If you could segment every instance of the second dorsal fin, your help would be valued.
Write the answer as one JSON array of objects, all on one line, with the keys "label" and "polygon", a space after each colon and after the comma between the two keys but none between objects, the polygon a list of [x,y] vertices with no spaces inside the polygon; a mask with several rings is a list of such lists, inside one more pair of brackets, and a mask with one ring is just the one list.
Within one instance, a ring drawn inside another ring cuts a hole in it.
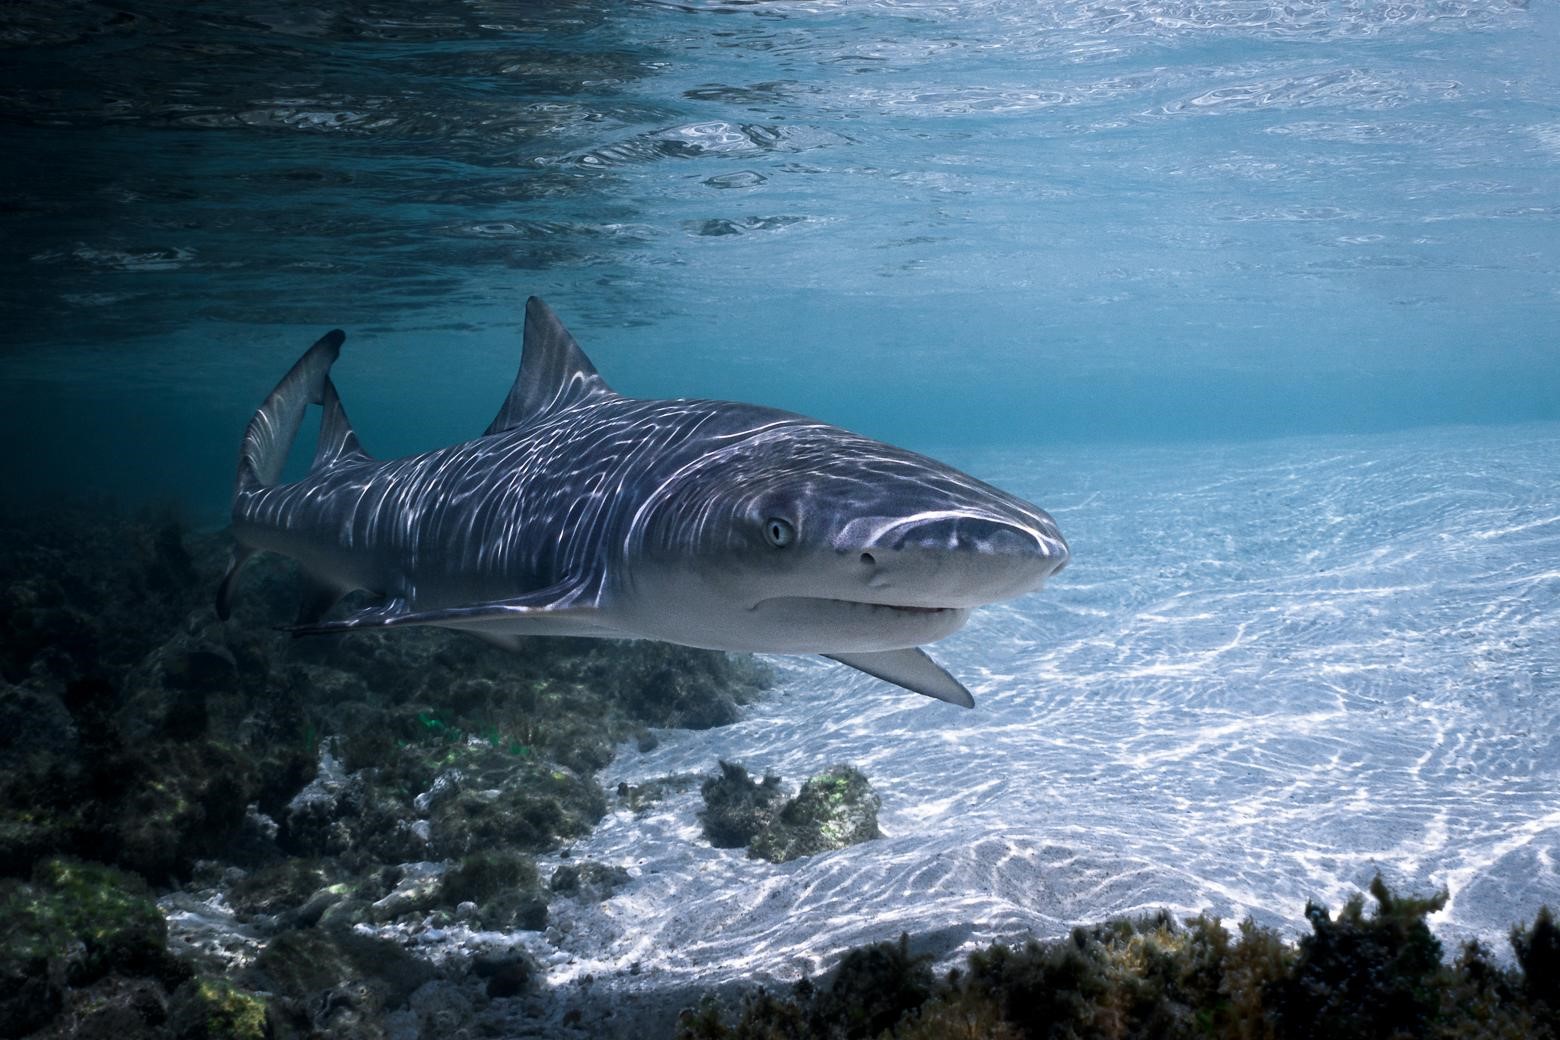
[{"label": "second dorsal fin", "polygon": [[498,414],[484,433],[490,436],[511,429],[533,418],[598,393],[611,393],[610,389],[554,312],[537,296],[527,300],[524,328],[521,365],[516,380]]},{"label": "second dorsal fin", "polygon": [[322,405],[324,410],[315,455],[310,472],[318,472],[343,463],[358,462],[369,458],[362,448],[357,436],[348,419],[332,379],[326,375],[322,391]]}]

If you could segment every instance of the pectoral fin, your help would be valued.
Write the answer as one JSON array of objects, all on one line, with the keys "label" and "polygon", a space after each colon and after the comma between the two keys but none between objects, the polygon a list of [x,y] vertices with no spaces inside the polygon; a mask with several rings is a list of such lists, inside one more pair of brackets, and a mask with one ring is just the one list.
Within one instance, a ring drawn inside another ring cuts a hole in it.
[{"label": "pectoral fin", "polygon": [[294,635],[333,634],[362,629],[426,625],[470,630],[482,634],[601,634],[612,626],[603,623],[600,608],[581,595],[580,583],[566,581],[553,586],[506,600],[419,611],[411,610],[404,599],[393,599],[336,620],[288,628]]},{"label": "pectoral fin", "polygon": [[899,650],[862,653],[840,653],[822,655],[831,659],[912,691],[965,708],[974,708],[974,698],[964,686],[918,647]]}]

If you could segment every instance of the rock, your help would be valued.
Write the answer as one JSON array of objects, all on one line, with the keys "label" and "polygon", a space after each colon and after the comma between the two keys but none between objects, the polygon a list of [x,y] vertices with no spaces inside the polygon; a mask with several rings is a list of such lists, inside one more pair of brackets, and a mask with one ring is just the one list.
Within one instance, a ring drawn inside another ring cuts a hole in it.
[{"label": "rock", "polygon": [[156,882],[187,876],[196,859],[219,853],[241,832],[253,794],[254,776],[251,759],[238,747],[214,740],[170,741],[141,748],[123,760],[123,786],[116,797],[99,806],[99,826],[108,839],[95,852]]},{"label": "rock", "polygon": [[635,653],[604,661],[612,671],[600,677],[621,691],[624,707],[643,724],[664,727],[701,729],[730,724],[739,718],[739,704],[747,702],[773,680],[770,671],[753,659],[661,643],[644,643],[635,647]]},{"label": "rock", "polygon": [[[434,970],[390,942],[359,950],[373,925],[436,948],[472,929],[543,929],[554,893],[537,875],[533,857],[588,833],[608,809],[595,775],[625,741],[654,742],[648,726],[721,724],[768,681],[767,670],[747,659],[668,645],[537,638],[508,653],[458,633],[428,630],[297,640],[273,629],[294,617],[300,592],[296,564],[264,553],[245,568],[230,621],[217,620],[211,602],[232,545],[226,535],[193,534],[163,520],[121,519],[86,510],[22,524],[0,515],[0,878],[64,853],[136,871],[168,893],[178,944],[208,977],[169,995],[192,971],[166,959],[160,933],[139,948],[57,916],[51,892],[85,866],[21,886],[52,911],[0,917],[0,1035],[68,1021],[118,1040],[141,1036],[327,1033],[338,1038],[441,1028],[476,1013],[439,987],[453,985],[480,1002],[473,980],[437,983],[415,1007],[406,1001]],[[557,873],[557,893],[581,900],[607,899],[628,877],[622,868],[586,862]],[[482,977],[494,996],[530,991],[535,965],[521,955]],[[137,883],[113,872],[96,877],[103,891],[131,891]],[[275,992],[268,1020],[256,1017],[255,992]],[[9,905],[22,882],[0,882],[0,907]],[[112,923],[115,914],[88,899],[97,918]]]},{"label": "rock", "polygon": [[506,890],[517,888],[536,889],[539,884],[539,876],[533,861],[527,856],[518,853],[497,850],[476,853],[467,857],[443,876],[441,894],[443,902],[452,906],[468,901],[479,904]]},{"label": "rock", "polygon": [[[49,948],[34,944],[26,932],[29,923],[12,919],[6,924],[0,939],[0,1036],[20,1037],[44,1026],[63,1008],[65,986],[63,957],[51,957]],[[13,899],[7,890],[8,882],[0,882],[0,913],[13,914]]]},{"label": "rock", "polygon": [[522,853],[500,850],[472,854],[444,875],[439,896],[439,904],[458,910],[463,904],[474,904],[467,918],[481,927],[496,930],[516,929],[538,931],[547,927],[547,900],[540,887],[539,876],[533,861]]},{"label": "rock", "polygon": [[353,823],[363,812],[368,800],[367,783],[359,774],[348,775],[333,751],[330,741],[321,744],[317,775],[290,800],[280,823],[280,841],[284,848],[296,854],[315,855],[341,854],[354,845]]},{"label": "rock", "polygon": [[272,993],[276,1011],[287,1031],[300,1033],[317,1032],[337,1036],[366,1037],[384,1035],[386,1013],[405,1005],[412,992],[436,976],[433,968],[392,942],[353,932],[315,928],[281,933],[267,945],[252,967],[235,980],[246,989]]},{"label": "rock", "polygon": [[58,697],[0,681],[0,769],[8,773],[31,767],[42,773],[55,763],[73,756],[79,751],[75,724]]},{"label": "rock", "polygon": [[541,969],[530,955],[517,946],[504,950],[481,954],[473,960],[472,971],[478,978],[487,980],[487,996],[495,998],[504,998],[518,996],[531,989]]},{"label": "rock", "polygon": [[783,793],[778,776],[766,775],[761,785],[754,783],[744,767],[739,764],[720,761],[722,776],[705,780],[700,789],[707,807],[699,814],[707,837],[716,848],[733,848],[745,846],[766,826],[780,809]]},{"label": "rock", "polygon": [[155,980],[110,975],[86,987],[73,990],[67,994],[64,1011],[47,1030],[35,1035],[34,1040],[53,1040],[57,1037],[73,1040],[167,1040],[167,997],[162,985]]},{"label": "rock", "polygon": [[473,752],[461,790],[437,803],[430,812],[430,846],[434,855],[456,859],[483,850],[506,846],[529,852],[542,852],[556,847],[563,839],[584,836],[606,812],[605,794],[594,780],[566,768],[547,768],[533,761],[486,750]]},{"label": "rock", "polygon": [[704,780],[696,774],[677,774],[655,778],[636,785],[621,781],[615,790],[620,802],[636,814],[643,814],[673,793],[683,792],[701,784]]},{"label": "rock", "polygon": [[0,880],[0,1035],[21,1036],[43,1026],[65,1005],[66,987],[86,987],[109,975],[150,978],[161,982],[181,979],[187,971],[166,952],[167,924],[143,882],[111,867],[53,858],[37,865],[31,883]]},{"label": "rock", "polygon": [[265,1040],[270,1035],[265,1002],[259,997],[241,989],[224,979],[199,977],[187,981],[175,991],[169,1005],[168,1025],[174,1040]]},{"label": "rock", "polygon": [[881,801],[862,773],[849,765],[837,765],[807,781],[798,795],[784,806],[749,842],[749,854],[776,863],[840,848],[882,836],[876,820]]},{"label": "rock", "polygon": [[403,865],[404,876],[392,891],[370,905],[369,919],[377,923],[385,923],[407,915],[423,913],[442,903],[441,895],[443,867],[434,863],[412,863]]},{"label": "rock", "polygon": [[611,897],[618,889],[632,880],[627,870],[620,866],[586,861],[578,864],[565,864],[556,869],[549,884],[553,892],[575,898],[583,902],[600,903]]},{"label": "rock", "polygon": [[278,917],[300,907],[328,885],[328,877],[318,862],[304,859],[286,859],[248,873],[231,881],[227,886],[228,900],[238,918],[243,921]]}]

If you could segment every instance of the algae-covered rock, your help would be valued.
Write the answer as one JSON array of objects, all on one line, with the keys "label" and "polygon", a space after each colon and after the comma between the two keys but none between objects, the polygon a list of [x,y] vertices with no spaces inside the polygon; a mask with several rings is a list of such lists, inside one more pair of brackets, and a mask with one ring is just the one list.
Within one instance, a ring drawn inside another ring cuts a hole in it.
[{"label": "algae-covered rock", "polygon": [[270,1036],[265,1001],[258,996],[243,990],[224,979],[203,976],[187,981],[176,990],[171,999],[168,1010],[168,1026],[174,1040],[263,1040]]},{"label": "algae-covered rock", "polygon": [[445,873],[442,879],[441,896],[445,903],[452,905],[467,901],[480,903],[504,891],[517,888],[536,889],[539,885],[539,875],[533,860],[529,856],[501,850],[474,853]]},{"label": "algae-covered rock", "polygon": [[583,902],[602,903],[631,880],[628,870],[620,866],[586,861],[578,864],[563,864],[556,869],[550,881],[550,887],[554,893],[571,897]]},{"label": "algae-covered rock", "polygon": [[88,986],[68,990],[62,1011],[43,1029],[33,1034],[30,1040],[167,1040],[168,999],[163,984],[153,979],[121,976],[111,974]]},{"label": "algae-covered rock", "polygon": [[673,728],[702,729],[725,725],[738,720],[740,707],[773,682],[773,670],[755,658],[650,641],[621,644],[615,652],[592,653],[580,671],[581,678],[592,686],[613,691],[616,700],[632,719],[644,725]]},{"label": "algae-covered rock", "polygon": [[606,796],[593,779],[561,766],[550,767],[530,759],[502,758],[495,761],[491,752],[482,752],[447,795],[429,807],[430,847],[435,855],[455,859],[499,844],[530,852],[550,850],[566,839],[584,836],[606,813]]},{"label": "algae-covered rock", "polygon": [[504,950],[492,951],[478,955],[472,962],[472,972],[477,978],[485,980],[487,995],[493,998],[506,998],[518,996],[533,988],[541,969],[535,960],[521,947],[512,947]]},{"label": "algae-covered rock", "polygon": [[1411,1040],[1551,1040],[1557,1035],[1551,1009],[1532,987],[1553,987],[1552,961],[1534,961],[1535,942],[1560,952],[1550,912],[1543,910],[1532,927],[1513,930],[1513,947],[1521,972],[1502,966],[1474,942],[1451,964],[1442,963],[1424,918],[1444,903],[1440,892],[1427,898],[1395,897],[1378,878],[1370,887],[1379,909],[1368,916],[1358,895],[1334,915],[1314,905],[1307,910],[1313,931],[1296,945],[1247,919],[1234,934],[1215,919],[1200,915],[1180,923],[1167,910],[1074,929],[1067,937],[994,945],[971,953],[965,969],[934,980],[922,959],[911,954],[908,940],[850,951],[824,987],[803,979],[788,996],[750,990],[731,1021],[719,1002],[709,998],[679,1021],[678,1040],[755,1040],[759,1038],[856,1038],[1008,1040],[1103,1037],[1163,1040]]},{"label": "algae-covered rock", "polygon": [[322,1033],[343,1037],[372,1037],[385,1035],[385,1013],[404,1006],[414,991],[437,975],[432,966],[410,954],[395,943],[350,931],[316,928],[284,932],[269,942],[252,967],[236,980],[247,989],[272,993],[278,1033],[286,1037]]},{"label": "algae-covered rock", "polygon": [[11,772],[31,768],[41,772],[58,760],[74,755],[78,748],[75,724],[58,697],[38,691],[11,685],[0,679],[0,770]]},{"label": "algae-covered rock", "polygon": [[107,837],[104,846],[118,864],[159,882],[187,874],[196,858],[217,854],[241,830],[255,785],[251,758],[239,747],[218,740],[170,740],[142,749],[124,759],[124,788],[99,817],[100,831]]},{"label": "algae-covered rock", "polygon": [[935,988],[928,957],[911,955],[908,936],[902,934],[898,943],[880,943],[851,951],[842,959],[828,986],[816,994],[813,1014],[817,1020],[842,1024],[846,1036],[875,1037],[894,1026],[906,1013],[921,1006]]},{"label": "algae-covered rock", "polygon": [[749,842],[750,855],[778,863],[844,847],[882,836],[876,820],[881,801],[861,772],[847,765],[838,765],[809,779],[795,798],[789,801]]},{"label": "algae-covered rock", "polygon": [[721,776],[707,779],[700,788],[706,805],[700,814],[706,836],[713,846],[720,848],[732,848],[746,846],[778,813],[784,794],[779,777],[767,774],[761,783],[755,783],[741,764],[720,761]]},{"label": "algae-covered rock", "polygon": [[862,773],[849,765],[837,765],[809,779],[795,798],[782,802],[784,795],[779,777],[767,774],[762,783],[755,783],[741,765],[721,761],[722,776],[705,780],[701,790],[707,807],[699,814],[707,837],[716,848],[747,847],[751,856],[779,863],[881,837],[876,821],[880,800]]},{"label": "algae-covered rock", "polygon": [[530,857],[516,852],[498,849],[469,855],[443,876],[438,899],[440,905],[453,908],[467,902],[475,906],[468,914],[480,927],[495,930],[516,929],[538,931],[546,928],[548,913],[546,895],[542,892],[538,871]]},{"label": "algae-covered rock", "polygon": [[639,784],[620,782],[616,790],[619,801],[637,815],[643,814],[672,794],[688,790],[703,783],[703,779],[695,774],[677,774],[652,779]]},{"label": "algae-covered rock", "polygon": [[441,904],[442,865],[432,863],[407,863],[400,867],[401,877],[392,890],[369,905],[367,912],[368,919],[376,923],[386,923],[410,915],[419,915]]},{"label": "algae-covered rock", "polygon": [[[537,876],[532,857],[588,833],[607,809],[596,775],[624,740],[645,739],[648,726],[726,723],[769,680],[766,669],[747,658],[651,643],[529,638],[513,653],[458,633],[430,630],[294,639],[274,627],[295,618],[300,585],[295,563],[262,553],[243,572],[231,619],[218,620],[211,602],[232,545],[227,535],[191,533],[163,518],[117,518],[88,510],[35,522],[0,521],[0,874],[23,876],[41,859],[56,865],[51,877],[1,883],[0,1036],[50,1021],[127,1040],[142,1035],[254,1035],[265,1027],[255,995],[276,994],[268,1027],[280,1035],[372,1036],[464,1015],[455,999],[435,1014],[405,1003],[433,969],[391,943],[361,949],[369,929],[433,937],[454,919],[481,929],[543,928],[550,896],[603,899],[627,877],[622,868],[586,864],[559,872],[556,894]],[[202,949],[209,929],[244,933],[243,956],[200,962],[213,976],[168,995],[190,972],[167,958],[160,918],[138,882],[103,867],[80,867],[60,855],[113,864],[161,887],[182,887],[173,916],[180,951]],[[101,890],[83,901],[105,931],[97,934],[55,902],[57,892],[90,874]],[[526,991],[535,965],[520,957],[484,976],[492,995]],[[154,911],[143,929],[117,929],[104,901],[114,891]]]},{"label": "algae-covered rock", "polygon": [[85,987],[111,972],[167,980],[180,978],[183,968],[166,953],[167,924],[143,882],[112,867],[53,858],[37,865],[31,883],[0,879],[0,1035],[22,1035],[46,1023],[62,1007],[67,986]]},{"label": "algae-covered rock", "polygon": [[171,968],[166,950],[167,924],[143,881],[109,866],[53,858],[37,865],[30,885],[9,885],[3,914],[7,950],[66,957],[67,980],[76,985],[90,981],[112,969],[161,976]]}]

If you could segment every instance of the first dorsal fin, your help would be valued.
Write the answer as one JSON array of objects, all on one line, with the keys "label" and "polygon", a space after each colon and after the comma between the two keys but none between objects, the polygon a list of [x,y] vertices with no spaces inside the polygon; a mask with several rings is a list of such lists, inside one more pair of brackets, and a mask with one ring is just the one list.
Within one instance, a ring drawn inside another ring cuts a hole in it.
[{"label": "first dorsal fin", "polygon": [[515,382],[501,409],[486,431],[486,435],[501,433],[535,417],[598,393],[611,393],[610,389],[554,312],[537,296],[527,300],[523,338],[521,366]]},{"label": "first dorsal fin", "polygon": [[324,381],[322,396],[323,413],[314,460],[311,466],[311,472],[317,472],[344,462],[362,461],[368,458],[347,416],[332,379],[327,375]]}]

